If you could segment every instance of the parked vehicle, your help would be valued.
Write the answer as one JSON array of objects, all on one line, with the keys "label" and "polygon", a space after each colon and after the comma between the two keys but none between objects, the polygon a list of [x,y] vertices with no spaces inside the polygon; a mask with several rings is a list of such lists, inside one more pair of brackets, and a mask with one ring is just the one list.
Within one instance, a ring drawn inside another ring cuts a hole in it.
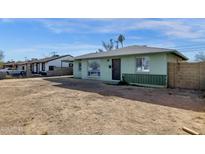
[{"label": "parked vehicle", "polygon": [[6,69],[1,69],[0,72],[2,73],[6,73],[7,75],[16,76],[25,76],[26,74],[27,73],[23,70],[16,70],[9,68],[4,68]]},{"label": "parked vehicle", "polygon": [[47,74],[47,72],[43,71],[42,71],[39,73],[43,76],[46,76]]}]

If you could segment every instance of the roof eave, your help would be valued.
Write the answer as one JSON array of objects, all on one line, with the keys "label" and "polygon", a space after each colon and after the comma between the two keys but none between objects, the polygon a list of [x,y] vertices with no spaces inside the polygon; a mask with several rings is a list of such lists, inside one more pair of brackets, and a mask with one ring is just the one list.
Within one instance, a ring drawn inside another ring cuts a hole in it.
[{"label": "roof eave", "polygon": [[178,56],[182,58],[184,60],[189,60],[189,58],[179,52],[180,51],[174,50],[173,53],[174,53]]},{"label": "roof eave", "polygon": [[148,53],[143,53],[129,54],[117,55],[109,56],[111,55],[107,56],[101,56],[91,57],[87,57],[79,56],[74,58],[74,60],[80,60],[87,59],[91,59],[104,58],[111,57],[124,56],[133,55],[148,54],[162,53],[173,53],[180,57],[184,60],[188,60],[190,59],[179,52],[180,51],[175,50],[171,50],[168,52],[167,51],[161,52],[154,52],[150,53],[152,52]]}]

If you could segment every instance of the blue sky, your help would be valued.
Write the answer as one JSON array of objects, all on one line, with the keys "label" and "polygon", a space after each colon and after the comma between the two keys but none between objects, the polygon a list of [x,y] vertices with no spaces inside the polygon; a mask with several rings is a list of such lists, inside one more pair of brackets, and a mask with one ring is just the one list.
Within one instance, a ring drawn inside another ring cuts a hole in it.
[{"label": "blue sky", "polygon": [[124,35],[126,39],[125,42],[125,46],[134,45],[144,45],[168,48],[175,48],[194,61],[194,55],[200,51],[205,51],[205,19],[150,19],[146,18],[138,19],[51,19],[53,18],[45,19],[10,19],[0,19],[0,50],[4,51],[5,56],[4,60],[24,60],[26,56],[27,59],[34,58],[39,58],[49,56],[53,52],[57,52],[57,54],[70,54],[74,56],[95,51],[99,48],[101,48],[101,41],[109,41],[111,38],[115,40],[120,33]]}]

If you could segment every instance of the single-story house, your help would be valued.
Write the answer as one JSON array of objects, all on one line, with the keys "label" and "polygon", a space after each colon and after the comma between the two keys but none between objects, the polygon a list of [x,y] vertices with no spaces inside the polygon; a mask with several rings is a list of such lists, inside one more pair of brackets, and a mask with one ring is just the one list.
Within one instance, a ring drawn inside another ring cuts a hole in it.
[{"label": "single-story house", "polygon": [[13,61],[12,62],[8,62],[3,64],[3,68],[9,68],[17,70],[26,70],[27,61],[16,61],[18,62]]},{"label": "single-story house", "polygon": [[73,66],[73,62],[74,58],[70,55],[64,55],[62,56],[56,55],[54,56],[41,59],[32,60],[30,63],[30,69],[32,73],[37,74],[41,73],[45,73],[49,71],[53,71],[56,68],[72,68]]},{"label": "single-story house", "polygon": [[27,67],[27,62],[18,62],[17,65],[17,70],[22,70],[26,71]]},{"label": "single-story house", "polygon": [[74,62],[74,77],[76,78],[89,79],[93,79],[105,81],[116,81],[118,82],[123,80],[131,84],[143,85],[150,86],[156,86],[165,87],[167,86],[168,68],[168,63],[172,62],[176,63],[180,61],[187,60],[189,59],[176,50],[172,49],[158,48],[154,47],[142,46],[133,45],[135,46],[130,46],[105,52],[99,52],[91,53],[75,57]]},{"label": "single-story house", "polygon": [[41,59],[33,59],[25,61],[13,62],[15,61],[4,63],[3,67],[6,68],[11,68],[17,70],[23,70],[29,74],[29,76],[32,74],[41,74],[45,75],[49,74],[50,75],[61,74],[63,75],[69,73],[67,74],[72,74],[73,72],[73,62],[74,58],[70,55],[66,55],[60,56],[56,55],[54,56]]},{"label": "single-story house", "polygon": [[9,68],[16,69],[18,67],[15,65],[15,61],[9,61],[3,64],[3,68]]}]

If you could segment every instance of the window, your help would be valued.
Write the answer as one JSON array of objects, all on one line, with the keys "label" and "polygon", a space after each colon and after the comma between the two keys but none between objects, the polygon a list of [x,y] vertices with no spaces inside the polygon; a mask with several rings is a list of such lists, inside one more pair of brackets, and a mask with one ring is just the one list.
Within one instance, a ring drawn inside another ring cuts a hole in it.
[{"label": "window", "polygon": [[49,71],[53,71],[54,70],[54,66],[49,66]]},{"label": "window", "polygon": [[22,66],[22,70],[25,70],[25,68],[26,67]]},{"label": "window", "polygon": [[69,67],[73,67],[73,63],[70,62],[69,65]]},{"label": "window", "polygon": [[81,71],[82,69],[82,65],[80,61],[78,64],[78,70]]},{"label": "window", "polygon": [[98,60],[89,60],[88,63],[88,76],[99,77],[100,75],[100,61]]},{"label": "window", "polygon": [[140,58],[136,58],[136,64],[137,72],[149,72],[150,68],[149,61],[150,61],[148,57],[142,57]]},{"label": "window", "polygon": [[45,71],[45,63],[42,63],[42,71]]}]

